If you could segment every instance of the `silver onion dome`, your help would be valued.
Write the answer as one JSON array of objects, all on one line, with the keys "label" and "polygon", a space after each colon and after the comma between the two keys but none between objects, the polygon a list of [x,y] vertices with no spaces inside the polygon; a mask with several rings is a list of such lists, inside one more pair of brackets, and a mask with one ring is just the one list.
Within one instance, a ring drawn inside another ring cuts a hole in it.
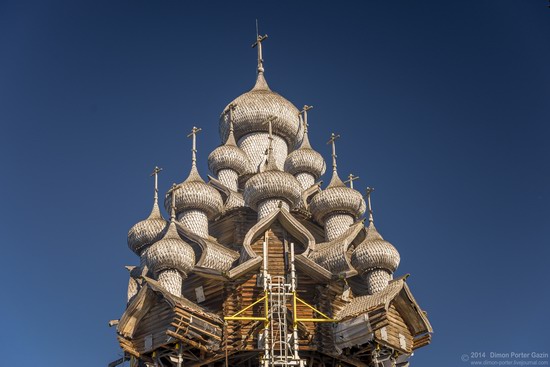
[{"label": "silver onion dome", "polygon": [[292,209],[298,203],[302,189],[295,177],[288,173],[277,170],[266,170],[255,175],[249,179],[246,183],[243,195],[246,205],[257,211],[257,204],[264,200],[271,199],[279,199],[286,200]]},{"label": "silver onion dome", "polygon": [[323,224],[326,217],[330,214],[347,214],[352,216],[356,219],[362,216],[366,209],[366,204],[361,193],[346,186],[341,180],[336,172],[335,172],[327,188],[314,196],[310,203],[310,210],[314,217],[319,223]]},{"label": "silver onion dome", "polygon": [[195,262],[195,257],[194,252],[191,246],[180,238],[177,232],[175,223],[171,222],[165,235],[160,241],[154,243],[146,252],[146,264],[153,273],[157,274],[163,271],[173,269],[177,270],[186,275],[193,269]]},{"label": "silver onion dome", "polygon": [[248,157],[244,151],[237,146],[232,128],[225,143],[212,151],[208,157],[208,169],[216,176],[221,169],[230,169],[234,171],[239,175],[252,171],[251,164]]},{"label": "silver onion dome", "polygon": [[259,72],[255,86],[249,91],[239,96],[226,107],[220,118],[219,130],[222,141],[226,140],[229,134],[230,127],[229,118],[225,112],[232,104],[237,105],[232,117],[235,137],[237,141],[245,135],[256,132],[267,132],[267,128],[263,122],[270,117],[275,117],[276,121],[273,125],[273,134],[279,136],[284,139],[290,149],[294,148],[302,139],[304,133],[298,118],[299,111],[293,104],[283,97],[270,89],[264,77],[263,72]]},{"label": "silver onion dome", "polygon": [[187,179],[176,187],[171,194],[167,195],[165,202],[165,207],[168,212],[170,205],[170,199],[172,194],[175,195],[175,201],[176,213],[179,214],[184,211],[196,209],[202,211],[207,215],[210,220],[222,211],[223,200],[219,192],[214,188],[203,181],[194,164]]},{"label": "silver onion dome", "polygon": [[383,238],[376,229],[372,222],[367,229],[367,235],[365,239],[353,252],[351,258],[352,265],[360,274],[371,269],[383,269],[393,273],[398,267],[400,260],[400,256],[398,252],[392,244],[385,240]]},{"label": "silver onion dome", "polygon": [[302,189],[300,184],[296,178],[289,173],[281,171],[277,168],[273,154],[273,145],[272,147],[273,138],[272,127],[273,119],[268,119],[269,143],[268,153],[264,171],[256,174],[249,179],[246,183],[243,195],[246,205],[258,211],[258,204],[265,200],[281,199],[286,201],[289,205],[289,210],[297,205],[301,195]]},{"label": "silver onion dome", "polygon": [[285,161],[284,167],[285,171],[294,175],[300,173],[308,173],[315,177],[313,178],[316,180],[325,173],[326,165],[324,160],[320,153],[314,150],[310,145],[307,133],[305,133],[303,140],[298,149],[295,150],[288,155]]},{"label": "silver onion dome", "polygon": [[154,176],[154,202],[152,210],[149,216],[144,220],[137,223],[128,231],[127,242],[130,249],[140,257],[148,247],[162,238],[169,223],[163,218],[158,205],[158,175],[162,170],[163,168],[155,167],[151,176]]},{"label": "silver onion dome", "polygon": [[128,233],[127,240],[129,248],[140,257],[144,250],[155,242],[159,241],[162,237],[168,225],[168,223],[162,216],[156,199],[149,217],[133,225]]}]

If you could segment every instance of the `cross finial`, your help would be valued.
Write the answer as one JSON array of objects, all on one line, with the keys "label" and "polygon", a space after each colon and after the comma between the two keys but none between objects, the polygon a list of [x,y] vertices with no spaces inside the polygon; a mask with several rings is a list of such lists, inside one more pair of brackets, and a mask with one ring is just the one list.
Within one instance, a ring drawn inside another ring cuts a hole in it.
[{"label": "cross finial", "polygon": [[228,115],[229,123],[230,133],[234,133],[233,118],[233,113],[237,106],[237,104],[232,102],[228,106],[226,112]]},{"label": "cross finial", "polygon": [[152,173],[151,172],[151,176],[154,176],[154,198],[156,204],[158,201],[158,175],[162,170],[162,168],[160,168],[157,166],[156,165]]},{"label": "cross finial", "polygon": [[267,163],[268,167],[273,167],[274,162],[272,162],[273,160],[273,137],[272,122],[276,120],[278,118],[274,116],[269,116],[264,122],[264,124],[268,124],[268,138],[269,142],[268,147],[266,165]]},{"label": "cross finial", "polygon": [[196,136],[202,129],[194,126],[192,129],[191,134],[190,132],[187,136],[188,138],[192,137],[192,166],[195,167],[196,165],[196,151],[197,153],[196,144]]},{"label": "cross finial", "polygon": [[272,126],[272,122],[276,120],[276,118],[275,116],[271,116],[264,122],[268,124],[268,130],[269,138],[268,136],[269,142],[269,150],[272,150],[273,135]]},{"label": "cross finial", "polygon": [[257,36],[256,40],[252,45],[251,47],[253,48],[257,47],[258,49],[258,65],[257,69],[258,73],[263,73],[264,71],[263,65],[262,44],[263,41],[268,38],[267,34],[263,36],[259,35],[258,32],[258,27],[257,29]]},{"label": "cross finial", "polygon": [[308,125],[307,111],[313,108],[313,106],[304,105],[303,109],[299,113],[303,115],[304,128],[304,132],[307,133],[309,124]]},{"label": "cross finial", "polygon": [[368,187],[367,187],[366,191],[367,201],[369,216],[369,222],[372,223],[374,222],[373,218],[373,214],[371,202],[371,194],[374,190],[374,188]]},{"label": "cross finial", "polygon": [[176,210],[175,203],[175,194],[174,194],[177,187],[176,183],[173,183],[171,187],[168,191],[168,192],[171,196],[171,200],[170,217],[172,223],[173,221],[174,223],[176,214],[175,215]]},{"label": "cross finial", "polygon": [[331,137],[327,143],[328,144],[332,144],[332,164],[333,172],[336,172],[337,167],[336,160],[336,153],[335,142],[339,137],[340,139],[340,135],[335,135],[337,134],[333,133],[332,132]]},{"label": "cross finial", "polygon": [[354,187],[353,181],[354,181],[360,178],[361,177],[355,176],[351,173],[348,176],[348,180],[343,183],[348,183],[350,184],[350,188],[353,189]]}]

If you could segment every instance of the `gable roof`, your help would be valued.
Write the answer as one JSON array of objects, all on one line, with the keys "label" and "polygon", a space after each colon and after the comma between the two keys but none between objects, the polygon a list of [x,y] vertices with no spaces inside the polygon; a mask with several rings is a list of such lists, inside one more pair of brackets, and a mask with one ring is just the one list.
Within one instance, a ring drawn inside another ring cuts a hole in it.
[{"label": "gable roof", "polygon": [[131,337],[136,330],[139,323],[152,307],[159,302],[159,295],[161,301],[166,302],[172,308],[177,307],[204,317],[210,320],[223,324],[223,320],[217,315],[207,311],[205,309],[184,297],[179,297],[172,294],[166,290],[155,280],[146,276],[140,276],[143,285],[141,289],[130,303],[120,319],[117,328],[117,333],[125,337]]},{"label": "gable roof", "polygon": [[337,313],[335,318],[340,321],[355,318],[376,308],[383,306],[386,311],[390,308],[390,303],[394,305],[410,329],[413,335],[416,335],[433,331],[424,311],[423,312],[414,298],[408,286],[405,281],[406,276],[388,282],[388,286],[381,291],[371,295],[367,295],[354,298],[350,303]]}]

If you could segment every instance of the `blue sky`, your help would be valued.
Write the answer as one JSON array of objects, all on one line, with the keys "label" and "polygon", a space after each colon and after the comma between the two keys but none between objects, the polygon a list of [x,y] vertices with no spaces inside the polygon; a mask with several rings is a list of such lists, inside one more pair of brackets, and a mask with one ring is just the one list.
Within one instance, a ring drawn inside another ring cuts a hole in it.
[{"label": "blue sky", "polygon": [[550,352],[550,293],[548,288],[550,179],[550,12],[545,1],[453,1],[275,2],[79,1],[4,1],[0,1],[0,162],[2,170],[0,229],[2,234],[2,289],[0,312],[2,365],[101,366],[117,358],[120,351],[107,321],[119,317],[124,309],[128,274],[123,266],[138,262],[126,244],[127,229],[150,212],[153,182],[148,176],[155,164],[165,168],[160,178],[161,192],[185,178],[190,166],[190,141],[184,137],[194,124],[203,128],[198,140],[199,169],[206,177],[206,157],[219,143],[217,118],[227,103],[254,85],[256,54],[250,47],[255,37],[255,18],[260,19],[260,32],[270,35],[264,46],[266,77],[271,87],[297,105],[314,105],[309,115],[311,144],[329,160],[328,136],[334,131],[342,136],[337,145],[339,172],[361,176],[355,188],[376,187],[373,203],[378,230],[399,249],[402,259],[397,275],[411,273],[408,283],[436,329],[432,345],[415,353],[412,366],[464,366],[459,357],[466,352]]}]

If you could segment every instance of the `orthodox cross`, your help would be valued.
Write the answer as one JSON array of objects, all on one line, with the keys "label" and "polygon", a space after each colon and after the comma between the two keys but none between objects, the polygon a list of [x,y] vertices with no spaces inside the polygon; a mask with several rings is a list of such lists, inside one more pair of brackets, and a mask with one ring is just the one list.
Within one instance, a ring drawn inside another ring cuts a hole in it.
[{"label": "orthodox cross", "polygon": [[373,214],[370,195],[374,190],[374,188],[368,187],[367,187],[366,192],[367,201],[369,216],[369,222],[372,223],[373,223]]},{"label": "orthodox cross", "polygon": [[237,106],[238,105],[232,102],[229,105],[227,108],[226,112],[228,115],[229,123],[230,133],[234,132],[233,121],[233,113]]},{"label": "orthodox cross", "polygon": [[313,108],[313,106],[304,105],[304,106],[301,112],[299,113],[303,115],[304,126],[304,130],[306,134],[308,131],[308,125],[309,127],[307,116],[307,111]]},{"label": "orthodox cross", "polygon": [[264,120],[264,124],[268,124],[268,137],[269,141],[268,148],[266,152],[266,158],[264,162],[267,166],[272,167],[273,167],[274,163],[273,152],[273,139],[272,122],[278,119],[274,116],[270,116],[265,122]]},{"label": "orthodox cross", "polygon": [[167,194],[171,195],[171,205],[170,216],[171,222],[174,222],[175,220],[175,213],[176,209],[175,204],[175,191],[178,187],[179,186],[175,184],[177,183],[173,183]]},{"label": "orthodox cross", "polygon": [[188,138],[192,137],[192,165],[195,166],[196,166],[196,151],[197,153],[196,144],[196,136],[202,129],[194,126],[192,129],[191,133],[187,135]]},{"label": "orthodox cross", "polygon": [[151,174],[151,176],[154,176],[154,187],[155,191],[154,192],[154,197],[156,203],[158,200],[158,175],[162,170],[162,168],[160,168],[157,166],[156,166]]},{"label": "orthodox cross", "polygon": [[333,172],[336,172],[337,165],[336,162],[336,153],[335,142],[339,137],[340,139],[340,135],[337,135],[333,133],[332,132],[331,137],[327,143],[328,144],[332,144],[332,162]]},{"label": "orthodox cross", "polygon": [[272,127],[272,122],[276,120],[277,118],[274,116],[270,116],[264,123],[264,124],[268,124],[269,144],[269,148],[267,149],[272,149],[273,134]]},{"label": "orthodox cross", "polygon": [[264,70],[263,65],[262,44],[263,41],[268,38],[268,35],[260,36],[258,33],[256,41],[253,43],[251,47],[253,48],[257,47],[258,49],[258,72],[263,74]]},{"label": "orthodox cross", "polygon": [[353,181],[354,181],[360,178],[361,177],[355,176],[351,173],[348,176],[348,180],[343,183],[349,183],[351,188],[353,189],[354,187]]}]

